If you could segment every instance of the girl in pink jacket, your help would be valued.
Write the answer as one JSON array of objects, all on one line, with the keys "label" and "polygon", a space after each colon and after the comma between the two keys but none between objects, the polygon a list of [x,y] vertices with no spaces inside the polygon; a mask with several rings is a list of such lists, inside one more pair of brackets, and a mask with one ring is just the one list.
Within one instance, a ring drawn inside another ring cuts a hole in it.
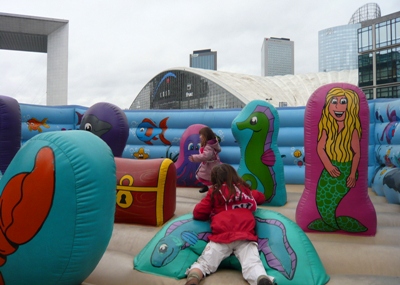
[{"label": "girl in pink jacket", "polygon": [[194,162],[201,162],[196,172],[196,177],[198,181],[205,185],[202,189],[199,190],[200,194],[208,191],[208,186],[211,185],[211,171],[214,166],[221,164],[218,153],[222,151],[216,136],[210,127],[202,127],[199,131],[201,145],[198,155],[192,155],[188,157],[189,161]]},{"label": "girl in pink jacket", "polygon": [[245,181],[243,181],[232,166],[228,164],[221,164],[214,167],[211,173],[211,177],[212,185],[208,191],[206,196],[196,205],[193,211],[193,218],[199,220],[207,220],[211,219],[211,234],[209,237],[209,241],[200,257],[187,271],[187,281],[185,285],[198,285],[203,277],[216,271],[222,260],[229,256],[233,253],[237,257],[241,264],[243,277],[251,285],[273,285],[274,278],[267,275],[259,254],[257,241],[258,239],[255,230],[256,223],[253,213],[256,209],[258,204],[265,202],[265,198],[263,194],[257,190],[251,190]]}]

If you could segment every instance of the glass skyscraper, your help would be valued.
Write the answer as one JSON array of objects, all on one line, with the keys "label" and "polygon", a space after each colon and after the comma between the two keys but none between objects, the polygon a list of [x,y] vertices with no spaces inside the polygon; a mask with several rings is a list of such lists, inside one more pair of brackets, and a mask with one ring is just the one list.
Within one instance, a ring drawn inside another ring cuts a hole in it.
[{"label": "glass skyscraper", "polygon": [[212,70],[217,70],[217,52],[213,51],[212,52],[210,48],[205,50],[201,50],[193,51],[193,54],[190,55],[190,67],[197,68],[207,69]]},{"label": "glass skyscraper", "polygon": [[264,38],[261,50],[261,76],[291,75],[294,75],[294,42],[289,39],[285,38]]},{"label": "glass skyscraper", "polygon": [[318,44],[319,58],[319,72],[325,72],[346,70],[357,69],[358,65],[357,31],[361,26],[360,22],[355,24],[352,24],[334,27],[319,31],[319,40]]},{"label": "glass skyscraper", "polygon": [[319,72],[325,72],[347,70],[358,69],[358,56],[357,33],[358,30],[361,26],[361,22],[381,17],[380,7],[375,3],[367,3],[356,10],[350,19],[348,25],[333,27],[319,31],[318,37],[319,59]]},{"label": "glass skyscraper", "polygon": [[359,53],[358,60],[359,84],[368,99],[383,98],[400,98],[400,12],[396,12],[379,18],[362,22],[362,26],[358,31],[358,49]]}]

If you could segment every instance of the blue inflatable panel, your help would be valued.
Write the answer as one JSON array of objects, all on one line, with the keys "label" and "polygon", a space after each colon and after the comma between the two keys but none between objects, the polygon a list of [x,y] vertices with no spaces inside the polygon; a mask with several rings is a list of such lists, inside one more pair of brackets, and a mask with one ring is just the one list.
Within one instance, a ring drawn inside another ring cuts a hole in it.
[{"label": "blue inflatable panel", "polygon": [[[210,126],[220,139],[222,150],[220,157],[222,161],[238,166],[240,159],[240,150],[239,145],[231,130],[231,123],[242,109],[215,109],[197,110],[188,109],[184,110],[124,110],[128,122],[129,132],[128,138],[121,157],[134,159],[153,158],[169,158],[176,162],[180,153],[179,146],[182,135],[189,125],[202,124]],[[304,184],[304,170],[299,166],[305,163],[307,155],[304,151],[304,117],[305,107],[285,107],[276,109],[279,116],[279,132],[277,138],[277,146],[282,158],[283,168],[299,165],[298,173],[294,168],[289,171],[295,178],[285,176],[285,182],[299,181],[300,184]],[[24,104],[20,104],[21,114],[21,143],[23,144],[29,139],[42,132],[79,129],[82,118],[88,108],[80,106],[44,106]],[[376,146],[393,145],[399,144],[400,138],[398,119],[400,112],[400,100],[395,99],[368,100],[370,122],[368,160],[368,173],[374,172],[374,168],[378,168],[383,160],[373,150]],[[149,137],[141,136],[141,129],[145,130]],[[371,185],[372,176],[368,176],[368,185]]]}]

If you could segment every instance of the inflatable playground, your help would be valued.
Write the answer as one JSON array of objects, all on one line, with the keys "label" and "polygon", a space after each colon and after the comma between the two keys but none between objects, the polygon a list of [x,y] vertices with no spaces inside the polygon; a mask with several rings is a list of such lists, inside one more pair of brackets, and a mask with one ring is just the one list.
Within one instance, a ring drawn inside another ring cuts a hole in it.
[{"label": "inflatable playground", "polygon": [[[231,164],[252,188],[264,194],[265,202],[259,205],[255,215],[260,257],[267,271],[279,285],[348,284],[400,284],[400,234],[400,99],[368,100],[358,87],[343,82],[321,86],[310,97],[306,106],[277,108],[265,101],[257,100],[249,103],[242,109],[180,110],[122,110],[111,103],[99,102],[90,107],[76,106],[45,106],[22,104],[7,96],[0,96],[0,284],[81,284],[85,285],[186,284],[185,271],[200,255],[208,241],[207,236],[211,231],[209,222],[193,220],[192,209],[206,195],[199,192],[200,184],[194,175],[199,164],[188,161],[188,156],[199,152],[199,129],[204,126],[212,127],[222,147],[221,162]],[[248,284],[242,277],[240,264],[234,255],[224,260],[217,272],[203,279],[200,284]]]}]

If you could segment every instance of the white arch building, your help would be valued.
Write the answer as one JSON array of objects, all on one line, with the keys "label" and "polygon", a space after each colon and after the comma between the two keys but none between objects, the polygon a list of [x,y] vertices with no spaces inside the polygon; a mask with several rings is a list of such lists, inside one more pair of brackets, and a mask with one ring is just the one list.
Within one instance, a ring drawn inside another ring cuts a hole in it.
[{"label": "white arch building", "polygon": [[12,14],[0,13],[0,49],[37,52],[47,53],[47,88],[46,105],[67,105],[68,93],[68,20],[64,20],[18,15]]},{"label": "white arch building", "polygon": [[297,75],[271,76],[267,77],[249,75],[227,72],[185,67],[176,67],[161,72],[151,79],[143,88],[131,105],[129,109],[203,109],[214,108],[218,109],[229,108],[241,108],[253,100],[267,100],[276,107],[293,106],[305,106],[309,98],[316,89],[324,85],[337,82],[348,83],[358,86],[358,69],[349,70],[313,73]]}]

